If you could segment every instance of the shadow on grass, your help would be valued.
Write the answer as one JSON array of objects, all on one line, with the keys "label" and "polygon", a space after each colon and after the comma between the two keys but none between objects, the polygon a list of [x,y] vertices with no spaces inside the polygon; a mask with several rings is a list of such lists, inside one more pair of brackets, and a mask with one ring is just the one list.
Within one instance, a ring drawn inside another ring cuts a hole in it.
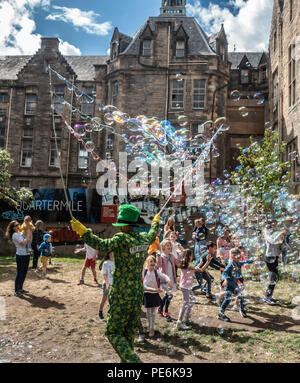
[{"label": "shadow on grass", "polygon": [[299,324],[299,321],[293,320],[293,318],[286,315],[272,314],[266,312],[262,310],[259,312],[255,311],[255,315],[264,319],[261,321],[257,318],[249,315],[253,310],[248,310],[248,318],[252,320],[251,324],[247,323],[247,326],[259,328],[266,330],[268,329],[274,331],[292,333],[296,334],[300,334],[300,331],[292,330],[289,328]]},{"label": "shadow on grass", "polygon": [[19,298],[28,302],[34,307],[37,307],[45,309],[52,307],[61,310],[65,309],[65,305],[64,303],[60,303],[56,301],[50,299],[46,297],[41,297],[30,294],[26,294],[19,297]]}]

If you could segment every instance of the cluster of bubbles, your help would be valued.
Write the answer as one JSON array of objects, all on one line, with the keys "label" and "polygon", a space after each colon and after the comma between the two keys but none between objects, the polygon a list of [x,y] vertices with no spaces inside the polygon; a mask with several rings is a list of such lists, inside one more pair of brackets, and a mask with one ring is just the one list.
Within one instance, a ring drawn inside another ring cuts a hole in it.
[{"label": "cluster of bubbles", "polygon": [[[166,120],[160,120],[156,117],[148,117],[144,115],[139,115],[133,118],[112,105],[101,105],[91,96],[86,94],[80,90],[73,84],[54,70],[49,68],[58,78],[66,83],[67,89],[73,93],[78,99],[82,99],[84,103],[94,103],[98,110],[96,118],[85,114],[62,97],[55,94],[56,100],[60,100],[61,104],[85,123],[76,124],[72,126],[63,118],[64,122],[72,135],[82,144],[87,152],[89,152],[94,160],[101,160],[95,149],[96,149],[95,141],[92,134],[105,130],[111,135],[117,138],[124,143],[124,151],[135,160],[148,163],[162,167],[166,164],[170,164],[174,167],[183,163],[183,161],[190,160],[194,163],[200,159],[210,162],[210,152],[213,158],[218,158],[220,154],[214,143],[217,137],[230,128],[225,117],[219,117],[214,121],[210,120],[205,122],[200,126],[199,131],[195,136],[191,136],[188,126],[189,121],[187,116],[183,114],[178,115],[177,120],[176,127],[172,125],[170,121]],[[183,80],[183,73],[178,73],[176,78],[179,82]],[[184,175],[184,170],[181,171],[180,177]],[[189,170],[192,171],[193,165],[191,165]]]},{"label": "cluster of bubbles", "polygon": [[[255,100],[257,105],[261,105],[265,102],[265,98],[263,94],[259,92],[256,92],[253,96],[253,100]],[[237,102],[241,100],[242,96],[240,91],[238,90],[234,90],[230,92],[230,97],[233,102]],[[242,106],[238,108],[238,111],[241,117],[245,117],[249,116],[249,111],[247,107],[246,106]],[[247,96],[248,99],[250,99],[250,96]]]}]

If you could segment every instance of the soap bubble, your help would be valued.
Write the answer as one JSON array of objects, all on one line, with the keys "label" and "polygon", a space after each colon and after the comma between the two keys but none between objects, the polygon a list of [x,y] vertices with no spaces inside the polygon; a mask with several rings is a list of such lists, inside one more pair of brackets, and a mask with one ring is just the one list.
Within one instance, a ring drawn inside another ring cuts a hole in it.
[{"label": "soap bubble", "polygon": [[95,144],[91,141],[87,141],[85,144],[85,147],[88,152],[92,152],[95,148]]},{"label": "soap bubble", "polygon": [[76,124],[73,128],[74,132],[77,136],[81,137],[85,136],[86,132],[86,130],[84,125]]},{"label": "soap bubble", "polygon": [[256,100],[257,100],[257,104],[260,105],[264,103],[265,99],[263,94],[258,92],[254,94],[253,98]]},{"label": "soap bubble", "polygon": [[230,94],[231,99],[235,102],[240,100],[241,96],[239,91],[237,90],[233,90]]},{"label": "soap bubble", "polygon": [[187,125],[188,123],[188,117],[184,115],[180,115],[178,118],[178,122],[181,127],[182,125],[182,127]]},{"label": "soap bubble", "polygon": [[180,73],[176,74],[176,80],[179,82],[183,81],[183,73]]},{"label": "soap bubble", "polygon": [[244,106],[243,106],[238,109],[241,116],[243,117],[247,117],[249,114],[248,109]]}]

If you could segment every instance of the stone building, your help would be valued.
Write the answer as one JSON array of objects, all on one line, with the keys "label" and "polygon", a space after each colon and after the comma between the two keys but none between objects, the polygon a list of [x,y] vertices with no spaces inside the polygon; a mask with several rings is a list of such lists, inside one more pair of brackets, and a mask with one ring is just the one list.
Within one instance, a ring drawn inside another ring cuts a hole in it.
[{"label": "stone building", "polygon": [[270,69],[269,88],[270,86],[270,108],[271,122],[273,126],[280,134],[280,141],[287,144],[284,160],[293,160],[292,173],[292,179],[295,191],[299,192],[300,176],[300,167],[299,158],[295,158],[299,152],[300,138],[300,55],[299,47],[300,43],[300,5],[298,0],[274,0],[272,20],[269,43]]},{"label": "stone building", "polygon": [[[250,134],[263,135],[267,102],[259,105],[251,98],[258,91],[263,92],[267,101],[267,91],[266,77],[268,61],[267,55],[262,53],[228,53],[228,44],[223,24],[215,35],[208,37],[194,17],[186,17],[186,0],[163,0],[159,16],[149,18],[131,38],[115,28],[111,41],[110,56],[64,56],[58,51],[59,40],[55,38],[42,38],[40,50],[32,56],[0,56],[0,146],[8,149],[15,161],[11,168],[13,185],[34,188],[62,188],[58,165],[58,158],[54,139],[53,124],[57,130],[58,144],[61,155],[61,165],[66,187],[73,188],[85,186],[94,187],[97,178],[96,165],[87,152],[69,132],[58,114],[51,111],[51,103],[48,65],[88,94],[94,96],[99,104],[112,105],[134,117],[138,115],[155,116],[161,120],[170,120],[174,127],[178,126],[178,116],[183,115],[188,117],[190,134],[194,136],[199,133],[203,122],[227,115],[231,129],[218,139],[217,145],[221,155],[217,158],[212,157],[211,166],[207,167],[205,175],[207,180],[222,177],[223,169],[232,167],[236,156],[236,144],[247,145]],[[64,82],[52,73],[52,85],[55,92],[54,104],[70,125],[82,122],[77,113],[72,112],[60,103],[62,97],[86,115],[101,116],[98,108],[68,89]],[[117,158],[118,151],[123,147],[118,137],[104,130],[91,135],[101,158]],[[238,109],[243,105],[250,109],[252,118],[246,119],[238,114]],[[240,90],[242,99],[237,102],[231,100],[231,90]],[[114,126],[115,130],[121,133],[121,128]]]}]

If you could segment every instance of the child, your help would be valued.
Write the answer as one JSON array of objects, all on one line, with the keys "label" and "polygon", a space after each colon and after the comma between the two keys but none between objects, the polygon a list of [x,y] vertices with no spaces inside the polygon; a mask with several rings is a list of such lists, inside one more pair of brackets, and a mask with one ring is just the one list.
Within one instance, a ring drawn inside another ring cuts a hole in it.
[{"label": "child", "polygon": [[[217,270],[224,270],[224,265],[222,264],[216,259],[215,254],[217,247],[215,243],[211,241],[207,243],[207,251],[201,255],[199,261],[195,263],[195,266],[202,267],[202,272],[195,274],[198,284],[192,287],[193,292],[194,291],[202,286],[202,280],[204,279],[206,280],[206,284],[203,290],[206,294],[206,298],[212,299],[211,289],[211,285],[213,280],[213,278],[208,271],[206,271],[207,267],[210,266]],[[210,257],[208,262],[208,256]]]},{"label": "child", "polygon": [[41,256],[41,263],[42,263],[38,269],[36,269],[37,274],[38,273],[42,270],[43,270],[43,277],[45,278],[49,278],[47,274],[47,263],[50,256],[51,258],[51,235],[49,234],[45,234],[43,237],[43,241],[39,247],[38,251],[40,252]]},{"label": "child", "polygon": [[32,222],[32,220],[30,216],[25,216],[23,223],[20,228],[22,234],[25,236],[26,236],[28,231],[29,235],[29,239],[27,243],[26,248],[28,252],[32,252],[33,251],[31,247],[33,236],[33,231],[35,228]]},{"label": "child", "polygon": [[105,321],[105,319],[103,315],[103,309],[108,297],[110,287],[112,283],[113,279],[113,275],[112,275],[114,267],[114,255],[113,251],[109,252],[108,252],[101,262],[99,266],[99,269],[102,273],[104,280],[103,284],[102,285],[103,294],[102,299],[99,306],[99,318],[101,321]]},{"label": "child", "polygon": [[[246,261],[245,253],[244,250],[243,246],[238,246],[239,251],[240,249],[241,254],[240,261]],[[238,296],[236,296],[234,305],[232,308],[233,311],[239,311],[239,300]],[[238,283],[240,290],[243,290],[244,288],[244,279],[242,276],[238,279]],[[232,260],[232,256],[230,254],[229,259],[230,262]],[[246,265],[243,267],[247,268],[250,266]]]},{"label": "child", "polygon": [[[77,285],[81,285],[84,284],[84,279],[85,273],[87,268],[91,268],[92,274],[93,272],[94,279],[93,283],[98,285],[97,277],[96,276],[96,270],[95,270],[98,251],[86,244],[84,244],[84,247],[76,250],[75,249],[74,253],[78,253],[84,251],[86,252],[86,256],[84,264],[82,269],[81,278],[77,283]],[[91,229],[88,230],[92,231]]]},{"label": "child", "polygon": [[173,294],[177,289],[176,284],[177,282],[175,266],[176,266],[178,262],[176,258],[172,253],[172,242],[169,240],[164,240],[161,245],[161,250],[162,252],[160,258],[159,256],[157,264],[159,271],[168,276],[172,287],[170,288],[164,288],[165,292],[165,296],[163,297],[162,302],[160,306],[157,311],[166,318],[168,322],[172,321],[168,311],[171,300],[173,298]]},{"label": "child", "polygon": [[155,312],[156,308],[161,306],[162,301],[159,294],[159,293],[164,291],[160,289],[160,284],[161,280],[167,283],[169,288],[171,289],[172,285],[168,276],[162,273],[156,269],[156,258],[153,256],[148,256],[145,263],[145,268],[143,273],[144,295],[143,303],[145,308],[147,309],[147,313],[149,336],[153,337],[155,333],[154,331],[155,319]]},{"label": "child", "polygon": [[232,259],[227,266],[224,271],[222,275],[222,284],[225,288],[225,298],[220,308],[218,315],[218,319],[225,321],[230,322],[230,318],[225,315],[225,311],[230,302],[232,294],[237,294],[239,299],[240,309],[240,313],[243,318],[247,318],[244,306],[244,301],[238,283],[238,279],[242,277],[241,268],[243,265],[253,263],[256,259],[250,259],[246,261],[240,261],[241,253],[238,248],[234,248],[229,251]]},{"label": "child", "polygon": [[[193,272],[196,271],[200,272],[202,270],[189,264],[193,261],[193,254],[192,250],[188,249],[189,250],[184,250],[183,255],[178,264],[178,267],[181,269],[180,288],[182,292],[183,304],[180,310],[178,318],[176,325],[177,329],[184,329],[182,330],[188,329],[185,323],[189,323],[191,322],[190,318],[190,314],[195,301],[193,300],[194,294],[192,290],[193,278]],[[186,315],[184,323],[183,322],[184,317],[185,313]]]}]

